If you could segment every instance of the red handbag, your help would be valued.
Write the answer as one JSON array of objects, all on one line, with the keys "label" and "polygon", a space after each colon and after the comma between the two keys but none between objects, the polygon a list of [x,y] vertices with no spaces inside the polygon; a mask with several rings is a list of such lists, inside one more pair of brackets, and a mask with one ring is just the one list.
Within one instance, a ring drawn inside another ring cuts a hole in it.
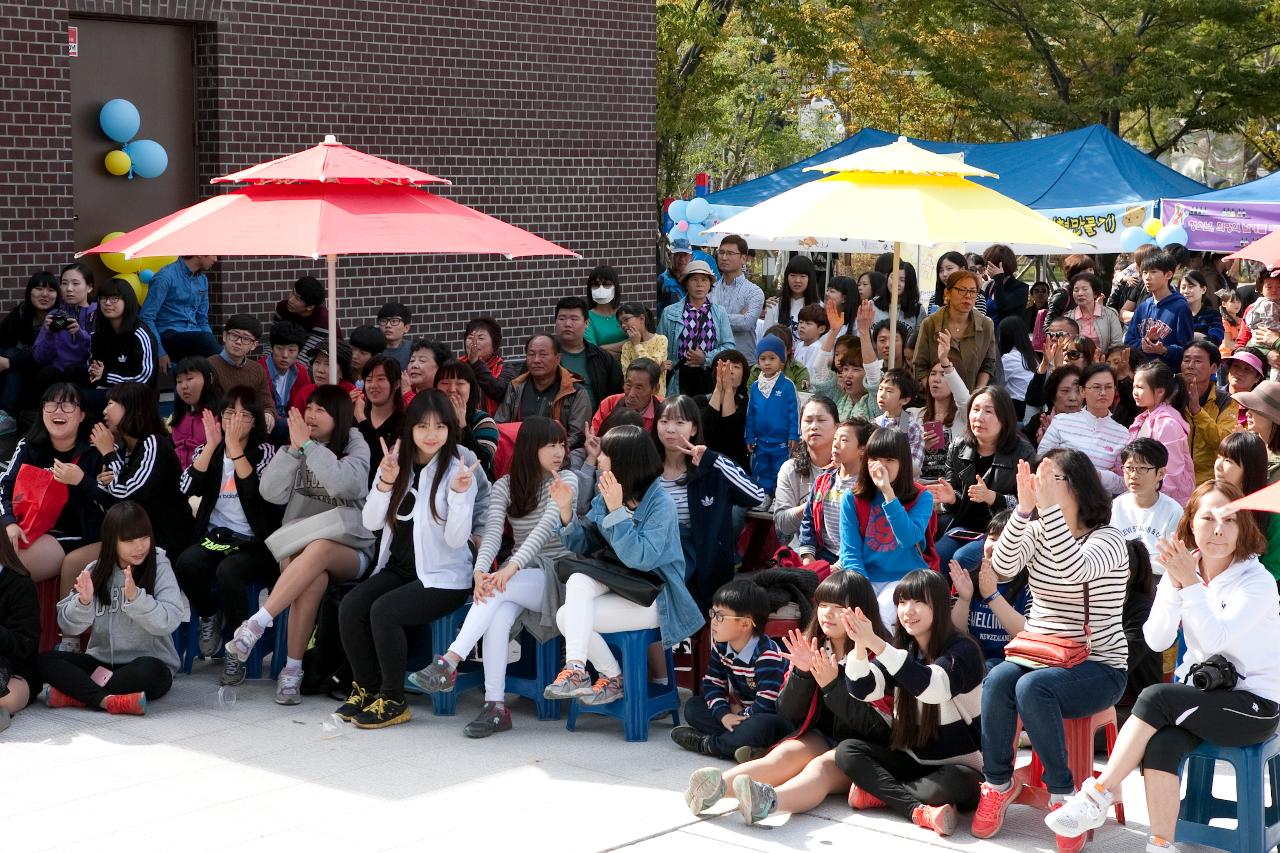
[{"label": "red handbag", "polygon": [[13,512],[27,540],[25,547],[53,529],[69,498],[69,486],[55,480],[52,470],[22,463],[15,479],[13,502]]},{"label": "red handbag", "polygon": [[1084,630],[1085,638],[1083,642],[1067,638],[1023,631],[1018,634],[1006,644],[1004,651],[1005,660],[1036,668],[1056,667],[1061,668],[1071,668],[1087,660],[1091,651],[1091,630],[1089,624],[1089,591],[1087,583],[1084,590],[1085,619]]}]

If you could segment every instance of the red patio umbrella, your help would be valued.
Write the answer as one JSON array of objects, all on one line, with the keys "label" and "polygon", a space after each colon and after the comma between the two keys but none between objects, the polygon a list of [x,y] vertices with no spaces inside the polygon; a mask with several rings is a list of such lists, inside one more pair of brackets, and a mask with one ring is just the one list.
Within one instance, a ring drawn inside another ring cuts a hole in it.
[{"label": "red patio umbrella", "polygon": [[118,252],[128,258],[161,255],[298,256],[327,259],[330,352],[336,352],[336,262],[339,254],[500,254],[509,258],[542,255],[579,256],[571,251],[507,223],[416,187],[423,183],[444,183],[448,181],[337,145],[330,136],[323,145],[213,180],[219,182],[244,179],[253,184],[206,200],[78,254]]},{"label": "red patio umbrella", "polygon": [[1264,264],[1269,270],[1280,267],[1280,230],[1275,230],[1227,257],[1229,259],[1253,260]]}]

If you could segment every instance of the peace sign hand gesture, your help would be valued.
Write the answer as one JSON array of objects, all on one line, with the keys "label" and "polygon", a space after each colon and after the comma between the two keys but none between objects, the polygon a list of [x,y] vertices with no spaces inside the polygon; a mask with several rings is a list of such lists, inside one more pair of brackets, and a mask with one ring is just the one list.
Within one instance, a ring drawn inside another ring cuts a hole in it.
[{"label": "peace sign hand gesture", "polygon": [[474,481],[474,471],[478,468],[480,464],[479,460],[468,466],[461,467],[451,480],[450,485],[450,489],[457,493],[465,493],[472,485]]},{"label": "peace sign hand gesture", "polygon": [[395,482],[400,470],[399,457],[400,441],[398,440],[389,448],[384,437],[379,439],[383,452],[383,456],[379,466],[379,490],[384,484],[389,491]]}]

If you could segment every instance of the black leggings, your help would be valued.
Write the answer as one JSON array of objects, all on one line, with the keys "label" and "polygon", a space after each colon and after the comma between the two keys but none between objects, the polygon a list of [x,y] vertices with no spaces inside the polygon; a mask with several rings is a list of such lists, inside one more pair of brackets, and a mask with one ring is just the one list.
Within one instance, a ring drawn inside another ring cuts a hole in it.
[{"label": "black leggings", "polygon": [[835,763],[857,786],[884,801],[891,810],[909,820],[915,807],[921,804],[935,806],[950,804],[962,811],[969,811],[977,807],[982,776],[978,771],[963,765],[923,765],[904,751],[892,749],[888,746],[855,739],[842,741],[835,749]]},{"label": "black leggings", "polygon": [[[352,669],[354,681],[367,690],[396,699],[403,699],[407,649],[406,629],[425,625],[459,608],[470,596],[470,589],[424,588],[419,579],[407,580],[386,569],[360,583],[344,597],[339,608],[339,623],[342,642]],[[432,649],[434,655],[443,655],[446,649]]]},{"label": "black leggings", "polygon": [[189,600],[193,612],[201,617],[209,617],[218,612],[211,586],[216,582],[220,591],[219,599],[227,624],[235,628],[248,618],[247,589],[254,584],[269,588],[279,577],[279,564],[263,543],[252,542],[229,554],[210,551],[198,543],[187,548],[179,554],[173,566],[179,586]]},{"label": "black leggings", "polygon": [[[172,685],[173,674],[167,665],[154,657],[142,656],[128,663],[112,667],[85,653],[50,651],[40,655],[39,664],[43,678],[51,686],[97,710],[106,696],[144,692],[148,701],[154,701],[167,693]],[[104,687],[99,687],[89,676],[100,667],[112,670],[113,674]]]},{"label": "black leggings", "polygon": [[1177,774],[1182,758],[1206,740],[1217,746],[1240,747],[1262,743],[1274,733],[1280,720],[1280,706],[1247,691],[1233,690],[1202,691],[1190,685],[1162,683],[1145,688],[1133,706],[1132,715],[1157,729],[1147,745],[1143,760],[1143,768]]}]

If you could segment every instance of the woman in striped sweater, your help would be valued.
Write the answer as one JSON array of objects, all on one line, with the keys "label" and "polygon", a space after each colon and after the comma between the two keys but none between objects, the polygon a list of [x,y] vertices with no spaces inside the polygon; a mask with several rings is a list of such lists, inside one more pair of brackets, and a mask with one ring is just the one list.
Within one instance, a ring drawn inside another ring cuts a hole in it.
[{"label": "woman in striped sweater", "polygon": [[1061,414],[1053,418],[1037,447],[1041,455],[1060,447],[1068,447],[1083,451],[1091,458],[1107,491],[1114,496],[1125,492],[1124,478],[1118,473],[1121,467],[1120,452],[1129,441],[1129,430],[1112,417],[1111,406],[1117,392],[1117,383],[1114,371],[1105,361],[1087,365],[1080,375],[1079,384],[1083,392],[1084,409],[1076,412]]},{"label": "woman in striped sweater", "polygon": [[850,693],[866,703],[893,696],[893,718],[889,745],[850,738],[836,748],[836,763],[853,781],[848,800],[854,809],[886,807],[923,828],[948,836],[956,829],[957,810],[971,810],[978,801],[981,760],[979,711],[985,666],[979,646],[967,634],[956,630],[951,621],[949,584],[940,572],[924,569],[911,572],[894,589],[898,623],[892,644],[876,635],[872,621],[861,610],[844,610],[841,618],[854,645],[844,665]]},{"label": "woman in striped sweater", "polygon": [[[473,603],[455,641],[426,668],[407,677],[411,682],[428,693],[453,691],[458,667],[483,637],[485,652],[483,661],[485,689],[484,704],[478,717],[463,729],[467,737],[480,738],[511,729],[511,716],[504,702],[508,639],[517,620],[524,616],[524,626],[541,641],[557,634],[554,619],[560,596],[554,571],[555,561],[569,552],[559,540],[559,508],[551,492],[564,491],[576,502],[577,479],[572,471],[560,471],[566,451],[567,435],[559,422],[543,417],[530,417],[523,421],[516,436],[511,472],[497,481],[491,491],[483,537],[475,561],[473,575]],[[510,522],[514,541],[513,551],[505,563],[495,571],[493,565],[501,545],[505,522]]]},{"label": "woman in striped sweater", "polygon": [[[1090,639],[1088,659],[1073,667],[1031,668],[1009,660],[993,668],[985,684],[982,703],[983,769],[986,778],[972,828],[974,837],[989,838],[1000,830],[1006,810],[1020,792],[1013,778],[1014,740],[1019,716],[1044,767],[1043,778],[1055,809],[1076,789],[1067,758],[1063,720],[1089,716],[1115,704],[1126,686],[1127,646],[1122,620],[1129,571],[1127,546],[1119,531],[1110,525],[1110,500],[1089,457],[1077,450],[1057,449],[1044,456],[1034,476],[1025,460],[1018,463],[1016,510],[996,545],[992,560],[997,577],[1010,578],[1027,567],[1033,602],[1025,631],[1082,642]],[[1058,838],[1058,851],[1079,851],[1085,839]]]}]

